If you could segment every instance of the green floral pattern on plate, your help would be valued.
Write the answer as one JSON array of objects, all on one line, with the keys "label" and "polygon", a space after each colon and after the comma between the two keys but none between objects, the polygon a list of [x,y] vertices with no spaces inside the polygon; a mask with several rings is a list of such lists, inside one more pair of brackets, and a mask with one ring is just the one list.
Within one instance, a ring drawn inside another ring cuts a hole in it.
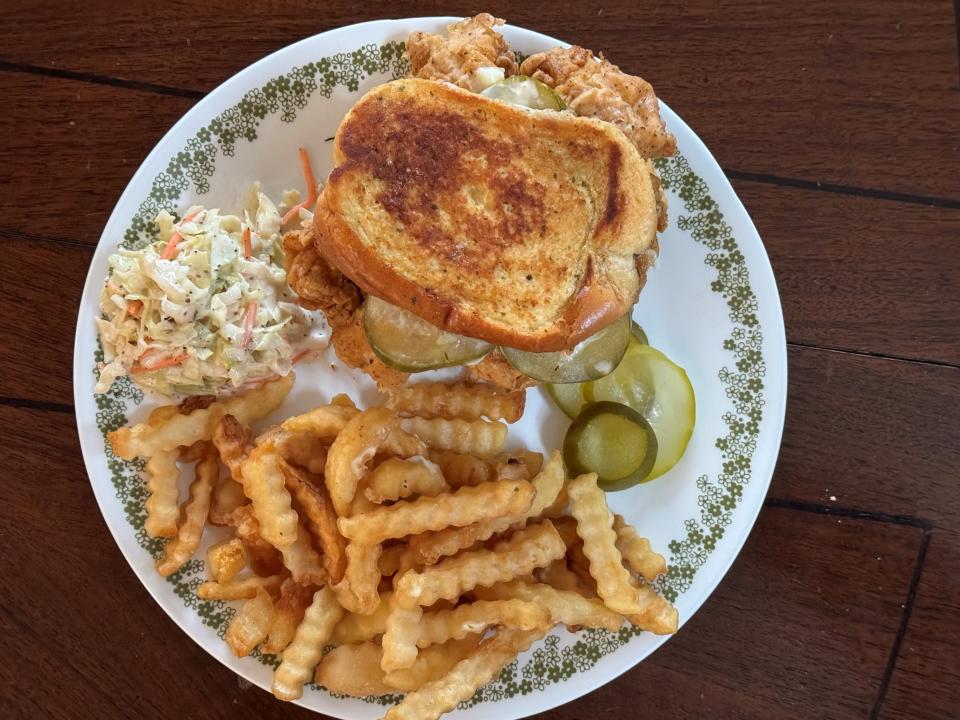
[{"label": "green floral pattern on plate", "polygon": [[[676,224],[707,250],[703,261],[717,272],[710,288],[726,300],[732,328],[722,347],[732,357],[732,366],[722,366],[718,374],[732,407],[721,417],[729,431],[714,441],[723,458],[722,469],[714,481],[704,474],[697,479],[699,515],[684,522],[685,535],[669,543],[669,571],[656,582],[657,589],[672,602],[687,589],[726,531],[749,480],[762,417],[765,368],[756,294],[752,291],[747,263],[705,182],[692,170],[683,156],[656,161],[664,188],[677,194],[684,205]],[[316,93],[328,98],[338,86],[355,93],[361,80],[375,74],[401,78],[410,69],[401,42],[371,44],[300,66],[246,93],[239,103],[227,109],[194,135],[152,182],[150,193],[129,223],[121,245],[128,248],[139,248],[157,236],[154,218],[161,209],[175,214],[180,195],[192,186],[198,194],[208,193],[218,154],[233,156],[239,141],[255,142],[260,121],[278,113],[283,122],[292,122]],[[641,633],[636,627],[626,626],[617,632],[586,630],[564,643],[558,635],[549,635],[521,666],[516,660],[505,667],[498,678],[480,690],[460,708],[532,693],[585,671]],[[124,462],[115,456],[105,441],[108,468],[118,498],[142,548],[155,558],[161,554],[164,541],[147,537],[144,529],[146,492],[142,461]],[[168,578],[176,595],[221,637],[236,610],[222,602],[197,599],[195,589],[203,580],[204,562],[196,558]],[[142,403],[143,393],[127,378],[122,378],[105,394],[96,396],[98,428],[103,435],[126,424],[128,408]],[[276,666],[277,656],[254,653],[254,657],[266,665]],[[396,703],[399,695],[366,699],[381,704]],[[103,361],[100,350],[93,361]]]}]

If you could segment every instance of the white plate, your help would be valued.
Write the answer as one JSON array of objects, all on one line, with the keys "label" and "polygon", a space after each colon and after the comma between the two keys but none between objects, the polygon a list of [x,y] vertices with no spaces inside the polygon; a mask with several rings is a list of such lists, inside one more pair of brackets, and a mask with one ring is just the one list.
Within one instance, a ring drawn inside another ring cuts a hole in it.
[{"label": "white plate", "polygon": [[[783,426],[786,386],[786,348],[779,297],[766,253],[752,222],[713,157],[692,130],[665,105],[664,121],[678,139],[679,156],[658,164],[669,197],[670,227],[661,237],[661,253],[635,312],[653,343],[686,369],[697,393],[697,429],[681,462],[662,479],[610,496],[611,504],[668,556],[672,570],[660,588],[677,605],[683,625],[717,586],[742,546],[761,507],[774,468]],[[266,690],[270,685],[270,658],[234,658],[220,637],[233,608],[218,602],[198,602],[192,590],[204,575],[203,555],[166,581],[155,572],[153,556],[160,545],[143,534],[143,466],[113,458],[103,439],[105,431],[145,417],[156,398],[144,398],[130,383],[120,383],[106,396],[93,395],[96,340],[94,320],[108,257],[121,242],[142,242],[148,223],[160,208],[183,210],[194,202],[235,210],[250,182],[258,178],[275,199],[282,189],[301,186],[296,147],[306,144],[322,178],[331,168],[328,143],[345,111],[369,88],[406,71],[401,42],[414,30],[441,31],[452,18],[421,18],[363,23],[317,35],[283,49],[245,69],[206,96],[165,135],[136,172],[109,219],[91,265],[79,310],[74,359],[74,381],[77,422],[88,473],[104,518],[126,559],[155,599],[192,639],[232,670]],[[454,714],[455,718],[517,718],[559,706],[611,680],[652,653],[667,639],[626,629],[618,633],[592,631],[574,636],[559,630],[534,647]],[[344,390],[365,404],[377,397],[366,376],[320,362],[298,368],[298,381],[279,415],[293,414]],[[511,442],[539,449],[558,447],[568,421],[540,390],[529,391],[527,414],[510,432]],[[373,718],[383,714],[382,702],[335,697],[313,687],[299,704],[339,718]],[[563,43],[532,31],[508,26],[504,32],[512,47],[528,55]]]}]

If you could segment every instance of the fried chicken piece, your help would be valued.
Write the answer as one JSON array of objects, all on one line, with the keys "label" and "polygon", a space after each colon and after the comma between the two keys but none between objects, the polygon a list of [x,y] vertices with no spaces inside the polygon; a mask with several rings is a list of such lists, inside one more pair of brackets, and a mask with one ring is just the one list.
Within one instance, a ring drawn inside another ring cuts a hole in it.
[{"label": "fried chicken piece", "polygon": [[515,369],[504,357],[499,350],[494,350],[485,357],[478,364],[467,366],[467,377],[473,380],[485,381],[499,387],[512,391],[521,390],[536,385],[536,381]]},{"label": "fried chicken piece", "polygon": [[359,369],[373,378],[381,390],[386,391],[397,388],[406,384],[409,374],[394,369],[383,363],[375,354],[370,346],[363,328],[363,313],[362,308],[352,314],[349,322],[333,329],[332,343],[339,359],[350,367]]},{"label": "fried chicken piece", "polygon": [[675,138],[666,128],[660,116],[656,96],[651,85],[641,78],[626,74],[601,56],[600,60],[595,60],[591,51],[578,46],[567,48],[554,48],[547,52],[535,54],[526,59],[520,68],[520,74],[531,76],[555,89],[570,109],[578,115],[596,117],[612,123],[621,129],[635,145],[643,156],[648,158],[671,156],[677,151]]},{"label": "fried chicken piece", "polygon": [[406,48],[411,62],[412,76],[419,78],[446,81],[470,90],[474,73],[478,68],[495,66],[503,69],[506,76],[516,75],[517,71],[516,58],[503,37],[494,27],[504,24],[504,20],[484,12],[448,26],[447,37],[430,33],[416,32],[410,35],[406,42]]},{"label": "fried chicken piece", "polygon": [[312,228],[305,228],[284,234],[284,245],[288,282],[299,297],[299,302],[304,308],[322,310],[331,328],[335,330],[339,327],[350,323],[353,315],[362,303],[362,294],[357,286],[320,256],[316,248]]}]

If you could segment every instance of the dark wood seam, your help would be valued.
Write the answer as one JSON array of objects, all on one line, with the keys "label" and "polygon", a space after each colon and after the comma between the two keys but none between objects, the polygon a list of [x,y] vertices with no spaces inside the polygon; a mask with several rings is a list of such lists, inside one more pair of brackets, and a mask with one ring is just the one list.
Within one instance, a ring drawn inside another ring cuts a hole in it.
[{"label": "dark wood seam", "polygon": [[776,508],[836,517],[916,527],[928,532],[934,528],[934,523],[926,518],[907,515],[897,515],[883,512],[808,502],[789,499],[768,497],[764,502],[764,507]]},{"label": "dark wood seam", "polygon": [[920,358],[887,354],[862,350],[854,350],[792,341],[788,341],[787,346],[792,347],[844,354],[885,360],[951,368],[956,369],[960,368],[960,364],[947,361],[931,360]]},{"label": "dark wood seam", "polygon": [[870,715],[870,720],[875,720],[879,718],[888,688],[895,669],[904,637],[908,628],[918,589],[932,532],[930,529],[925,529],[920,544],[914,570],[902,611],[899,625],[884,672],[872,711]]},{"label": "dark wood seam", "polygon": [[28,74],[80,81],[90,83],[159,94],[181,97],[197,100],[205,96],[205,92],[151,83],[127,80],[91,73],[38,66],[22,63],[0,60],[0,70],[10,72]]},{"label": "dark wood seam", "polygon": [[15,397],[0,396],[0,406],[4,406],[9,407],[74,415],[74,405],[68,404]]}]

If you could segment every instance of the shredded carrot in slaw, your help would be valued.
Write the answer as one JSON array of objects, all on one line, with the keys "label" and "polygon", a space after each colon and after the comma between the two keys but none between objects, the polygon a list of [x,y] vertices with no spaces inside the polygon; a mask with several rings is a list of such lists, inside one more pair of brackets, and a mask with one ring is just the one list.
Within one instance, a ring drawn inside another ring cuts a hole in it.
[{"label": "shredded carrot in slaw", "polygon": [[242,241],[244,256],[247,259],[251,258],[252,254],[251,235],[251,231],[249,227],[245,226],[242,233]]},{"label": "shredded carrot in slaw", "polygon": [[298,150],[303,175],[307,188],[307,199],[304,201],[295,205],[288,210],[281,220],[281,224],[285,224],[298,216],[300,208],[311,208],[315,205],[318,195],[318,189],[317,184],[307,150],[303,147]]},{"label": "shredded carrot in slaw", "polygon": [[130,368],[130,373],[139,373],[148,372],[180,364],[188,357],[186,353],[181,353],[152,362],[149,366],[142,364],[143,360],[153,355],[156,351],[148,348],[140,357],[137,363]]},{"label": "shredded carrot in slaw", "polygon": [[[178,232],[174,232],[171,236],[167,244],[164,248],[160,255],[161,259],[169,260],[175,256],[177,247],[182,238],[181,234]],[[194,219],[198,215],[200,214],[201,210],[197,210],[183,218],[178,225]]]},{"label": "shredded carrot in slaw", "polygon": [[252,338],[253,329],[258,308],[258,302],[251,302],[247,307],[244,318],[244,328],[243,347],[245,348],[249,345]]}]

